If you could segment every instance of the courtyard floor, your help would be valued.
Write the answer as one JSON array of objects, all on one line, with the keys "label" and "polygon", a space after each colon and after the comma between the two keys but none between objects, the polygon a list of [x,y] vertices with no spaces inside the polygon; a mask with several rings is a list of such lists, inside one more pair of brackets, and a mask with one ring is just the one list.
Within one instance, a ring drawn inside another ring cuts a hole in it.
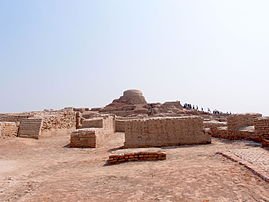
[{"label": "courtyard floor", "polygon": [[[205,145],[139,149],[120,149],[124,141],[124,133],[117,133],[107,143],[105,147],[94,149],[88,149],[68,148],[69,133],[43,137],[38,140],[18,138],[0,139],[0,201],[128,201],[215,201],[220,202],[229,201],[269,201],[269,184],[243,166],[220,155],[216,152],[232,153],[238,157],[258,166],[266,172],[269,172],[269,151],[258,147],[255,143],[244,141],[225,141],[217,139],[212,139],[212,144]],[[109,166],[104,166],[109,154],[143,150],[164,151],[167,155],[167,160],[151,162],[132,162]]]}]

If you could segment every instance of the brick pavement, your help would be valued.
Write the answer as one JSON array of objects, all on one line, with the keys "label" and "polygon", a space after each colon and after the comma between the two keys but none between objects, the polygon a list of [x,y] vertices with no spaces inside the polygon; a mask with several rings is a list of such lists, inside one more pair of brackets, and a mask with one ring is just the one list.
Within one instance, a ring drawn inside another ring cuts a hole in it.
[{"label": "brick pavement", "polygon": [[266,181],[269,182],[269,151],[265,149],[257,147],[251,147],[253,148],[233,149],[232,149],[226,152],[218,152],[218,154],[220,154],[242,165],[243,165],[257,175]]}]

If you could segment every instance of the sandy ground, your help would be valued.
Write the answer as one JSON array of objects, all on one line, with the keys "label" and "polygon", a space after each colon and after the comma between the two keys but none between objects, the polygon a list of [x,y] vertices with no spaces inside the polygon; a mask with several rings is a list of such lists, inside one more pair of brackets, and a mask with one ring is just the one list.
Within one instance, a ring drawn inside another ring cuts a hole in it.
[{"label": "sandy ground", "polygon": [[[0,201],[117,201],[230,201],[269,201],[269,184],[264,181],[242,166],[214,153],[221,151],[226,151],[234,149],[256,148],[247,142],[233,142],[214,139],[212,144],[208,145],[174,147],[164,148],[135,149],[127,150],[116,150],[123,145],[124,137],[122,133],[116,133],[104,148],[92,149],[78,149],[65,147],[69,142],[69,134],[60,134],[49,137],[43,137],[39,140],[18,138],[0,140]],[[133,162],[110,166],[104,166],[109,154],[138,150],[159,150],[167,153],[167,160],[152,162]]]}]

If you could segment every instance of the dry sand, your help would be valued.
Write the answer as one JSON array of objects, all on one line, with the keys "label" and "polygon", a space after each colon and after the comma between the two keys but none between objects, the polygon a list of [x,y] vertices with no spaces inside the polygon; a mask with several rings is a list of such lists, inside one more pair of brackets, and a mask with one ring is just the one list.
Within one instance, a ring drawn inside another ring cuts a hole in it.
[{"label": "dry sand", "polygon": [[[214,153],[235,149],[246,148],[250,150],[254,148],[246,142],[239,141],[233,142],[214,139],[211,145],[188,146],[161,148],[121,150],[114,149],[123,145],[124,137],[122,133],[117,133],[113,140],[109,141],[106,147],[95,149],[78,149],[65,147],[69,142],[69,134],[59,134],[55,136],[42,137],[38,140],[17,138],[0,140],[0,201],[120,201],[230,201],[269,201],[269,183],[264,181],[242,166]],[[110,153],[120,153],[126,151],[136,151],[138,150],[160,150],[167,153],[167,160],[154,162],[133,162],[110,166],[103,166]]]}]

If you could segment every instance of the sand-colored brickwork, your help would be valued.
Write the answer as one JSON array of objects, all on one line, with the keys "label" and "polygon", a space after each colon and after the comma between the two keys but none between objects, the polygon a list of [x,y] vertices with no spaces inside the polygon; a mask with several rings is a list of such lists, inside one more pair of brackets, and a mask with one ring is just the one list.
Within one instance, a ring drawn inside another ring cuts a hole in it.
[{"label": "sand-colored brickwork", "polygon": [[125,132],[125,130],[126,120],[116,120],[115,123],[115,128],[116,132]]},{"label": "sand-colored brickwork", "polygon": [[92,129],[78,129],[80,130],[73,131],[70,138],[70,147],[87,148],[95,148],[96,146],[96,131]]},{"label": "sand-colored brickwork", "polygon": [[110,133],[110,134],[105,133],[103,129],[99,128],[86,128],[84,129],[78,129],[72,132],[71,136],[70,137],[70,147],[83,148],[95,148],[104,146],[114,133]]},{"label": "sand-colored brickwork", "polygon": [[16,123],[14,122],[0,122],[0,137],[4,138],[7,137],[13,137],[17,136],[18,132],[18,127]]},{"label": "sand-colored brickwork", "polygon": [[41,133],[42,124],[43,120],[41,119],[35,118],[37,119],[32,118],[30,119],[23,119],[20,123],[19,131],[18,132],[18,136],[20,137],[29,138],[33,138],[38,139]]},{"label": "sand-colored brickwork", "polygon": [[130,153],[116,154],[110,155],[108,160],[107,161],[107,165],[119,164],[120,163],[136,161],[152,161],[165,160],[166,158],[166,154],[163,152],[136,152],[134,153]]},{"label": "sand-colored brickwork", "polygon": [[42,131],[45,131],[59,129],[66,129],[75,128],[76,124],[76,113],[73,111],[57,111],[53,112],[51,112],[43,113],[37,116],[42,117],[43,121]]},{"label": "sand-colored brickwork", "polygon": [[141,119],[129,121],[126,122],[125,135],[125,144],[124,146],[128,148],[137,147],[165,146],[169,146],[187,144],[195,144],[210,143],[211,139],[209,135],[203,131],[203,122],[200,117],[192,116],[187,117],[167,118],[157,118]]},{"label": "sand-colored brickwork", "polygon": [[260,137],[261,138],[268,138],[269,140],[269,117],[259,117],[261,118],[257,118],[254,123],[255,131],[256,135]]},{"label": "sand-colored brickwork", "polygon": [[263,116],[260,114],[236,114],[234,115],[228,116],[227,121],[228,130],[238,130],[242,128],[243,127],[249,126],[253,126],[254,124],[254,120],[257,118]]},{"label": "sand-colored brickwork", "polygon": [[106,134],[114,133],[115,131],[115,116],[106,115],[102,115],[102,116],[90,119],[84,119],[82,120],[82,124],[81,128],[100,128],[104,131],[102,132]]}]

